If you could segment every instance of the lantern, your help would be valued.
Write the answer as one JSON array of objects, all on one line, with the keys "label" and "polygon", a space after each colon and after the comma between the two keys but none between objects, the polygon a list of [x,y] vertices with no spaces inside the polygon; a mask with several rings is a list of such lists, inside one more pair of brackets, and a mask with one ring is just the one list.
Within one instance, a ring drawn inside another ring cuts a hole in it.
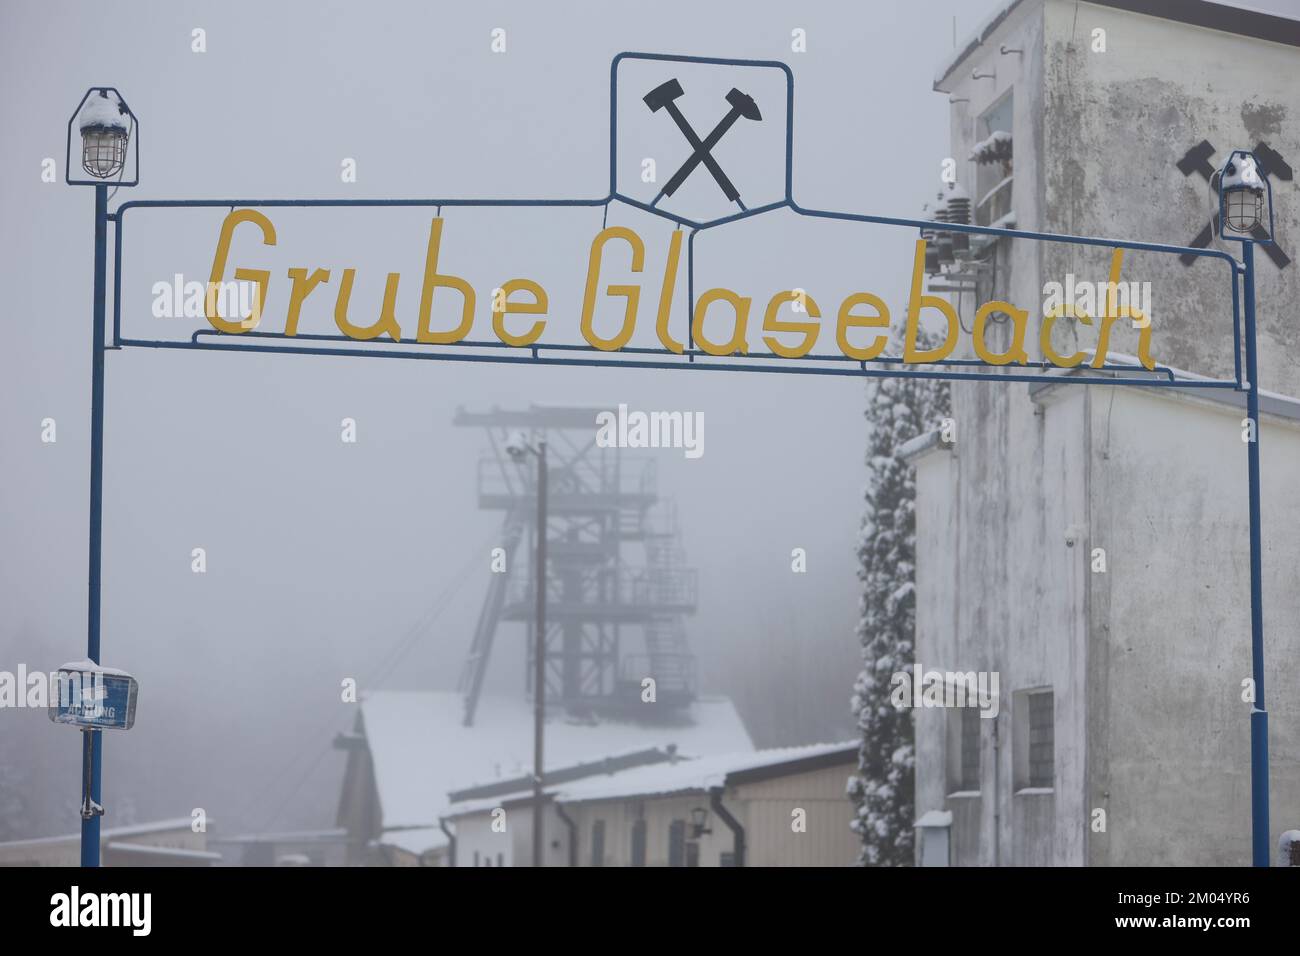
[{"label": "lantern", "polygon": [[[111,87],[93,87],[85,94],[68,123],[67,164],[66,181],[70,184],[132,186],[138,184],[138,125],[134,115],[118,92]],[[78,138],[80,142],[80,158],[74,144]]]},{"label": "lantern", "polygon": [[82,140],[82,168],[96,179],[108,179],[122,171],[125,165],[130,117],[123,102],[106,90],[100,90],[88,99],[79,116],[79,124]]},{"label": "lantern", "polygon": [[[1225,235],[1251,236],[1264,226],[1265,214],[1265,183],[1252,153],[1235,149],[1219,173],[1220,216],[1221,233]],[[1271,207],[1269,213],[1269,225],[1271,228]]]}]

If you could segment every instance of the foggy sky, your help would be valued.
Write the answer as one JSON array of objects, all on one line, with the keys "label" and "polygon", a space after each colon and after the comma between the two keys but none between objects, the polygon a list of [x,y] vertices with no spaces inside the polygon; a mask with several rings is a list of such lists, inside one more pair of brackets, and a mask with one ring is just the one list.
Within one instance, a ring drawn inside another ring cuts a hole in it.
[{"label": "foggy sky", "polygon": [[[500,515],[476,509],[473,470],[484,436],[450,426],[454,409],[541,403],[704,412],[707,453],[697,461],[658,451],[659,490],[676,498],[689,563],[700,569],[700,612],[687,623],[706,691],[739,695],[759,684],[797,727],[750,722],[758,744],[807,743],[809,734],[852,736],[848,700],[858,664],[856,556],[866,434],[861,380],[127,350],[107,355],[104,541],[103,663],[132,670],[142,687],[136,728],[105,736],[105,827],[208,810],[223,832],[332,825],[343,759],[328,743],[356,714],[338,699],[343,676],[368,687],[453,689],[481,602]],[[89,4],[6,3],[0,11],[2,157],[0,259],[6,303],[0,365],[0,669],[49,669],[85,653],[93,191],[62,184],[66,120],[89,85],[119,87],[141,121],[141,185],[113,199],[232,197],[604,196],[608,186],[608,64],[622,50],[786,60],[795,72],[795,193],[802,205],[914,217],[932,193],[947,146],[948,102],[930,89],[935,67],[952,46],[953,14],[962,40],[992,3],[891,1],[856,4],[357,3]],[[789,217],[760,224],[717,260],[719,284],[749,285],[759,311],[786,249],[794,247],[828,286],[824,317],[852,287],[903,302],[915,236],[887,228],[817,229]],[[26,781],[37,835],[75,831],[80,749],[76,735],[35,711],[0,711],[0,768]],[[385,270],[420,258],[428,211],[321,217],[329,239],[356,252],[358,314],[373,322]],[[481,266],[479,324],[501,246],[536,243],[538,226],[512,223],[509,236],[479,233],[470,212],[448,212],[446,248]],[[170,279],[168,248],[194,242],[209,256],[220,211],[196,231],[181,217],[139,239],[159,278]],[[517,692],[523,683],[519,627],[506,625],[500,631],[488,690]],[[545,280],[578,281],[595,224],[572,231]],[[286,240],[309,241],[307,213],[274,214]],[[283,263],[311,265],[311,256],[278,249],[279,296],[267,314],[283,318]],[[343,416],[359,422],[356,446],[338,441]],[[59,183],[40,182],[42,158],[58,158]],[[791,548],[807,549],[809,573],[790,573]],[[507,29],[508,53],[490,53],[490,30]],[[342,158],[357,159],[358,183],[340,183]],[[193,547],[207,549],[208,573],[190,573]],[[57,420],[58,443],[41,444],[41,419]],[[808,53],[790,52],[791,29],[807,30]],[[207,30],[207,53],[190,52],[192,28]],[[688,111],[701,126],[720,110],[692,103]]]}]

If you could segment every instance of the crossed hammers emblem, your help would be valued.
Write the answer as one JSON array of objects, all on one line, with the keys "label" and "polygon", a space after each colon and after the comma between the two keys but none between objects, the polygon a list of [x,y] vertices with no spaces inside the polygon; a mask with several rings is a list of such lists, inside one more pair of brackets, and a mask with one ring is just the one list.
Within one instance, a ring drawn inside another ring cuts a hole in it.
[{"label": "crossed hammers emblem", "polygon": [[652,208],[665,196],[672,196],[698,166],[703,164],[729,200],[746,209],[735,187],[712,155],[712,150],[736,121],[742,117],[756,121],[762,120],[756,103],[751,97],[733,87],[725,97],[730,106],[729,110],[708,135],[702,141],[674,102],[685,93],[679,81],[675,78],[667,81],[645,95],[643,100],[653,113],[665,109],[672,118],[694,151],[668,181],[651,203]]},{"label": "crossed hammers emblem", "polygon": [[[1203,140],[1191,148],[1174,165],[1185,177],[1198,174],[1214,186],[1217,170],[1210,160],[1216,148],[1207,140]],[[1274,176],[1277,180],[1292,181],[1294,176],[1293,169],[1278,152],[1274,150],[1266,143],[1260,142],[1253,151],[1260,162],[1259,172],[1266,177]],[[1193,248],[1206,248],[1220,228],[1218,212],[1189,243]],[[1275,242],[1261,247],[1263,251],[1279,269],[1287,267],[1293,261]],[[1258,224],[1252,233],[1255,239],[1260,240],[1269,238],[1267,230]],[[1190,266],[1197,257],[1185,254],[1179,257],[1183,265]]]}]

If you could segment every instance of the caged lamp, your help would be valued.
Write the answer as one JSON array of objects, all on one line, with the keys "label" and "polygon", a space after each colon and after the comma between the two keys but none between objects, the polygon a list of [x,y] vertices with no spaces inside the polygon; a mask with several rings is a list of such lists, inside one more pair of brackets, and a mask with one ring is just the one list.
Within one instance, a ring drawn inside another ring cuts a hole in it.
[{"label": "caged lamp", "polygon": [[[134,186],[138,181],[138,164],[134,161],[138,151],[138,126],[135,117],[120,94],[112,87],[95,87],[87,92],[69,122],[67,169],[69,184],[105,184],[117,186]],[[71,172],[78,167],[90,178],[73,180]],[[74,130],[80,141],[80,160],[75,159]]]},{"label": "caged lamp", "polygon": [[79,126],[82,142],[82,169],[97,179],[109,179],[124,170],[129,132],[129,115],[123,102],[115,95],[110,97],[107,90],[101,89],[89,97],[79,113]]},{"label": "caged lamp", "polygon": [[[1221,232],[1225,235],[1250,236],[1265,224],[1265,182],[1261,175],[1253,154],[1242,150],[1234,150],[1219,173],[1219,189]],[[1271,206],[1268,212],[1271,227]]]}]

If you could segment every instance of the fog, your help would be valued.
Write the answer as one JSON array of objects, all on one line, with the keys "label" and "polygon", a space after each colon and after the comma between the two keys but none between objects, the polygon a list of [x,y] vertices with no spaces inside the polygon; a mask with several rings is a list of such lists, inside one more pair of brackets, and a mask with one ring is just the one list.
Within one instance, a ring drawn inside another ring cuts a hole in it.
[{"label": "fog", "polygon": [[[332,826],[344,759],[330,741],[354,722],[357,706],[340,701],[340,681],[351,676],[361,689],[453,689],[480,609],[502,516],[476,507],[475,467],[486,441],[481,430],[452,427],[455,410],[539,404],[702,412],[707,427],[704,456],[652,450],[661,493],[676,500],[688,564],[700,570],[699,610],[686,624],[704,692],[732,696],[758,746],[852,738],[848,700],[859,663],[855,539],[860,516],[866,429],[861,379],[125,349],[107,354],[104,496],[103,663],[131,670],[142,687],[135,729],[104,736],[106,826],[185,815],[202,806],[224,833]],[[933,191],[948,140],[948,102],[930,87],[939,60],[992,4],[940,0],[849,4],[360,3],[76,4],[6,3],[0,12],[2,157],[0,259],[6,302],[0,364],[0,670],[48,670],[85,654],[93,191],[62,184],[66,120],[89,85],[117,86],[141,121],[141,184],[112,200],[209,198],[602,197],[609,191],[609,62],[623,49],[787,61],[795,73],[794,193],[804,206],[914,216]],[[915,236],[906,230],[818,224],[781,212],[711,234],[695,288],[724,283],[761,304],[787,281],[809,289],[830,317],[843,294],[859,287],[904,302]],[[551,291],[553,322],[575,336],[587,250],[601,213],[446,211],[443,268],[471,280],[480,295],[475,331],[489,330],[488,291],[510,275],[533,275]],[[274,269],[268,316],[283,321],[287,267],[335,262],[357,268],[353,321],[373,322],[387,271],[418,275],[430,210],[275,210],[279,246],[262,252],[245,236],[238,254]],[[0,772],[8,781],[0,839],[70,833],[78,827],[80,748],[76,734],[33,709],[0,710]],[[224,210],[132,212],[123,332],[148,325],[149,286],[178,272],[204,280]],[[650,333],[666,226],[616,206],[609,222],[637,223],[649,246],[639,337]],[[524,669],[521,627],[501,625],[487,689],[519,693]],[[726,109],[688,86],[682,110],[704,130]],[[306,321],[331,321],[332,288]],[[339,441],[341,419],[357,421],[357,443]],[[43,158],[56,157],[59,182],[41,181]],[[507,29],[507,53],[490,52],[494,27]],[[807,53],[790,52],[793,29],[807,31]],[[807,573],[791,573],[793,548],[806,550]],[[407,290],[397,313],[413,324],[414,294]],[[192,549],[206,550],[207,573],[192,573]],[[207,52],[191,52],[192,29],[206,30]],[[713,183],[699,170],[689,186],[712,196]],[[357,182],[340,181],[343,159],[356,160]],[[45,418],[57,422],[57,442],[41,442]],[[670,127],[670,168],[684,145]],[[732,155],[733,169],[773,159]]]}]

